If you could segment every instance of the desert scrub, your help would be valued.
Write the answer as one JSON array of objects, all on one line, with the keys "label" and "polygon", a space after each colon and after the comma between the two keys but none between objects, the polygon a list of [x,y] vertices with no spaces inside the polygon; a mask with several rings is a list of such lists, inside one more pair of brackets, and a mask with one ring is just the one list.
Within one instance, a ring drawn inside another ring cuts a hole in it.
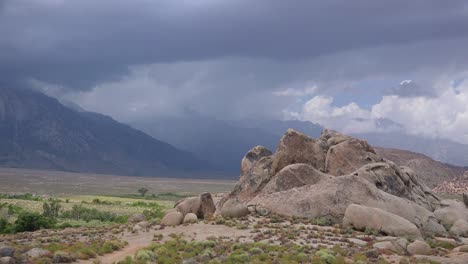
[{"label": "desert scrub", "polygon": [[[277,245],[257,242],[253,243],[236,243],[230,240],[219,239],[215,241],[214,240],[202,241],[187,241],[177,236],[172,236],[172,239],[163,243],[154,243],[148,247],[141,250],[131,259],[124,260],[119,263],[140,263],[144,262],[167,263],[182,263],[187,260],[197,263],[224,263],[228,264],[247,263],[310,263],[317,250],[310,246],[301,246],[293,244],[283,245]],[[147,260],[150,259],[155,255],[155,261]],[[337,253],[327,252],[332,255]]]},{"label": "desert scrub", "polygon": [[53,253],[60,251],[68,253],[72,257],[76,259],[80,259],[85,260],[94,258],[99,255],[107,254],[122,249],[127,243],[115,240],[111,240],[107,241],[98,239],[100,240],[91,241],[84,243],[85,242],[65,243],[51,243],[45,248]]}]

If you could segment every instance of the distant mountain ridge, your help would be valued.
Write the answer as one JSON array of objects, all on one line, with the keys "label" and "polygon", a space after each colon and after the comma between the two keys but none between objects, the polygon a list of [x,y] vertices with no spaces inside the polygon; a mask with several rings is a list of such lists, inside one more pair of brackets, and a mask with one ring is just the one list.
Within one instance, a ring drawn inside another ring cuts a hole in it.
[{"label": "distant mountain ridge", "polygon": [[451,180],[462,177],[468,169],[468,167],[461,167],[448,164],[433,160],[433,159],[425,155],[418,153],[397,149],[374,147],[378,155],[384,158],[392,161],[401,166],[406,166],[411,168],[418,173],[424,183],[430,187],[434,187],[442,182]]},{"label": "distant mountain ridge", "polygon": [[164,142],[155,139],[150,136],[127,125],[118,122],[109,117],[100,114],[88,112],[79,112],[64,106],[55,99],[38,92],[24,89],[0,88],[0,166],[7,167],[62,170],[67,171],[133,175],[164,176],[186,172],[195,172],[210,168],[207,162],[203,162],[192,154],[178,149]]}]

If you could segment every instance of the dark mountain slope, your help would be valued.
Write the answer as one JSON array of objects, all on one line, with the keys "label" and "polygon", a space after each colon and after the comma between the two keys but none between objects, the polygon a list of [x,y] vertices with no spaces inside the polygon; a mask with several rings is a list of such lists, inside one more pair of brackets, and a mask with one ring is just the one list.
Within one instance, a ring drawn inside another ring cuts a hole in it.
[{"label": "dark mountain slope", "polygon": [[209,168],[202,162],[191,154],[183,151],[103,115],[87,112],[78,112],[62,105],[57,100],[31,90],[1,88],[0,93],[0,166],[9,167],[48,169],[72,171],[134,175],[148,175],[177,174],[189,171],[198,171]]}]

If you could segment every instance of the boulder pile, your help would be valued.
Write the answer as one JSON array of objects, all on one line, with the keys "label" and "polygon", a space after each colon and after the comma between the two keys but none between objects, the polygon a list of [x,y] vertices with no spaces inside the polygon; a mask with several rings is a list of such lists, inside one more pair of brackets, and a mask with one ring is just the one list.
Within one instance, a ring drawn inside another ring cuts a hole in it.
[{"label": "boulder pile", "polygon": [[176,203],[174,209],[167,211],[160,224],[167,226],[174,226],[179,225],[183,223],[196,223],[199,219],[203,219],[211,217],[215,212],[216,208],[212,197],[210,193],[203,193],[196,197],[192,197],[186,198],[181,200]]},{"label": "boulder pile", "polygon": [[[417,173],[407,167],[400,167],[391,161],[381,158],[366,141],[351,137],[326,128],[318,139],[313,139],[300,132],[289,129],[281,139],[274,153],[259,145],[247,153],[241,163],[241,175],[233,190],[221,199],[216,208],[216,214],[233,216],[242,215],[249,211],[254,212],[259,208],[259,214],[263,215],[267,212],[281,215],[311,218],[326,218],[333,222],[352,226],[358,229],[373,229],[389,235],[405,236],[417,239],[429,235],[446,235],[452,226],[461,217],[468,221],[468,210],[463,203],[441,201],[426,185],[419,181]],[[465,226],[463,222],[458,222],[454,231],[461,235],[465,231],[459,229]]]}]

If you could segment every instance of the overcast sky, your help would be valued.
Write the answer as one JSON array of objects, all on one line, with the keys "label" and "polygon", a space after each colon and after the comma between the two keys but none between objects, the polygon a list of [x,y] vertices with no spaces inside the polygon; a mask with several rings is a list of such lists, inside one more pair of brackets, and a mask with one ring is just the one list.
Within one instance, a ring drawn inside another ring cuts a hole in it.
[{"label": "overcast sky", "polygon": [[212,0],[98,0],[0,0],[0,81],[2,85],[19,87],[28,86],[43,90],[54,96],[76,102],[85,109],[108,114],[121,121],[130,122],[166,116],[178,116],[190,111],[220,119],[266,118],[307,120],[347,132],[379,131],[397,128],[413,134],[448,138],[468,144],[468,1],[393,0],[389,1],[356,1]]}]

